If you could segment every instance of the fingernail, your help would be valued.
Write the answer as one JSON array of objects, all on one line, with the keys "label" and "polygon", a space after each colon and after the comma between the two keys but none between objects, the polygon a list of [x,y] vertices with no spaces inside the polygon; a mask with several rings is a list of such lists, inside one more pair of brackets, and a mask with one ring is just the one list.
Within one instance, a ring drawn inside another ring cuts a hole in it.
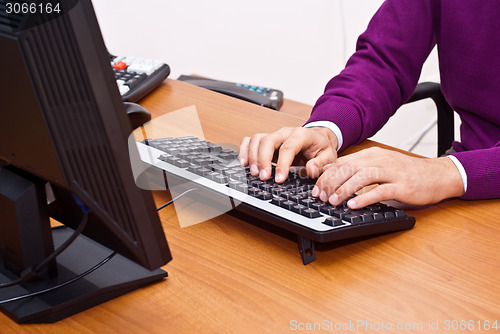
[{"label": "fingernail", "polygon": [[333,205],[337,205],[338,203],[339,198],[337,194],[335,192],[331,197],[330,195],[329,202]]},{"label": "fingernail", "polygon": [[324,202],[326,202],[328,199],[328,197],[325,191],[322,191],[320,195],[320,200]]},{"label": "fingernail", "polygon": [[278,172],[275,176],[275,181],[278,182],[282,182],[285,178],[283,174],[279,173]]},{"label": "fingernail", "polygon": [[259,170],[257,165],[254,164],[250,166],[250,171],[253,176],[255,176],[259,174]]},{"label": "fingernail", "polygon": [[268,178],[268,174],[267,170],[263,169],[261,171],[260,169],[259,175],[260,179],[266,179]]},{"label": "fingernail", "polygon": [[356,204],[357,204],[355,200],[353,199],[352,199],[348,201],[347,204],[350,208],[354,208],[353,209],[357,207]]},{"label": "fingernail", "polygon": [[245,159],[244,158],[240,158],[240,165],[244,167],[246,164],[245,163]]},{"label": "fingernail", "polygon": [[312,191],[311,195],[314,197],[318,197],[318,196],[320,192],[320,191],[319,187],[315,185]]}]

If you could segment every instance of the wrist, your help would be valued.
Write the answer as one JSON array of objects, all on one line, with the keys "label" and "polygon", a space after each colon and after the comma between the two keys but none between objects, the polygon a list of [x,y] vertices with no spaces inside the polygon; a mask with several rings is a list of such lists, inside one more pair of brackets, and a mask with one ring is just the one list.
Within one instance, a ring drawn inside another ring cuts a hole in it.
[{"label": "wrist", "polygon": [[440,199],[459,197],[463,196],[465,192],[463,179],[456,165],[449,158],[445,157],[438,157],[440,158],[432,159],[438,166],[439,173],[435,174],[439,181],[436,183],[440,185],[439,191],[444,197]]},{"label": "wrist", "polygon": [[312,127],[308,128],[319,133],[323,136],[326,137],[331,144],[335,152],[338,151],[339,147],[339,141],[337,137],[333,131],[328,128],[324,127]]}]

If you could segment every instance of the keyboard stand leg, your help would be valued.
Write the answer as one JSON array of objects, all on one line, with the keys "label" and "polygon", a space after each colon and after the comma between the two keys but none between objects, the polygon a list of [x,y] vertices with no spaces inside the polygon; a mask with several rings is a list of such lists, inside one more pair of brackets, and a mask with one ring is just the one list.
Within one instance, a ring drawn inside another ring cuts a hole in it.
[{"label": "keyboard stand leg", "polygon": [[301,255],[304,266],[314,261],[316,258],[315,256],[314,241],[311,240],[306,238],[301,235],[298,235],[298,243],[299,251]]}]

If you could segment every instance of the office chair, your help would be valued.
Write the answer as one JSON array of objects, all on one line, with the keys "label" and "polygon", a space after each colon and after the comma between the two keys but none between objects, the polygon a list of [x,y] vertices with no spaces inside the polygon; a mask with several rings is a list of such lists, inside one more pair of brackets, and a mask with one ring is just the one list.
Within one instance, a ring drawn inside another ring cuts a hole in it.
[{"label": "office chair", "polygon": [[434,102],[436,106],[438,115],[437,120],[438,135],[437,142],[437,155],[438,157],[444,154],[451,146],[454,139],[454,114],[453,110],[446,100],[443,94],[439,83],[431,82],[423,82],[418,84],[414,92],[410,98],[406,103],[409,103],[425,99],[426,98],[431,98]]}]

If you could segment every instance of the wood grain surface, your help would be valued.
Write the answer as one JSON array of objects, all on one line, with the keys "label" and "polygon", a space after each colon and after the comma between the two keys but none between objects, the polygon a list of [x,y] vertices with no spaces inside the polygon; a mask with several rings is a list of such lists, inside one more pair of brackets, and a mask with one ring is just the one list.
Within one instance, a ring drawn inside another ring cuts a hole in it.
[{"label": "wood grain surface", "polygon": [[[329,332],[353,333],[374,332],[378,325],[386,333],[489,333],[481,327],[486,322],[500,321],[499,299],[500,293],[500,200],[468,201],[453,199],[430,207],[406,209],[418,221],[412,230],[355,241],[317,245],[316,261],[306,266],[302,264],[295,239],[284,233],[274,233],[260,227],[261,223],[255,220],[226,214],[189,227],[181,228],[173,205],[161,210],[160,215],[174,259],[163,268],[170,274],[167,279],[115,299],[54,324],[18,325],[0,313],[0,333],[250,333],[296,333]],[[237,145],[243,137],[258,132],[272,131],[284,126],[301,126],[307,118],[311,107],[290,102],[291,108],[287,114],[286,105],[279,113],[174,80],[166,80],[160,88],[141,102],[157,119],[181,108],[195,106],[206,140]],[[470,330],[444,331],[447,321],[475,321]],[[171,198],[168,191],[154,193],[158,206]],[[161,132],[162,126],[154,126],[149,136],[170,136]],[[166,117],[171,122],[164,127],[181,127],[182,120]],[[354,150],[378,144],[366,142]]]}]

